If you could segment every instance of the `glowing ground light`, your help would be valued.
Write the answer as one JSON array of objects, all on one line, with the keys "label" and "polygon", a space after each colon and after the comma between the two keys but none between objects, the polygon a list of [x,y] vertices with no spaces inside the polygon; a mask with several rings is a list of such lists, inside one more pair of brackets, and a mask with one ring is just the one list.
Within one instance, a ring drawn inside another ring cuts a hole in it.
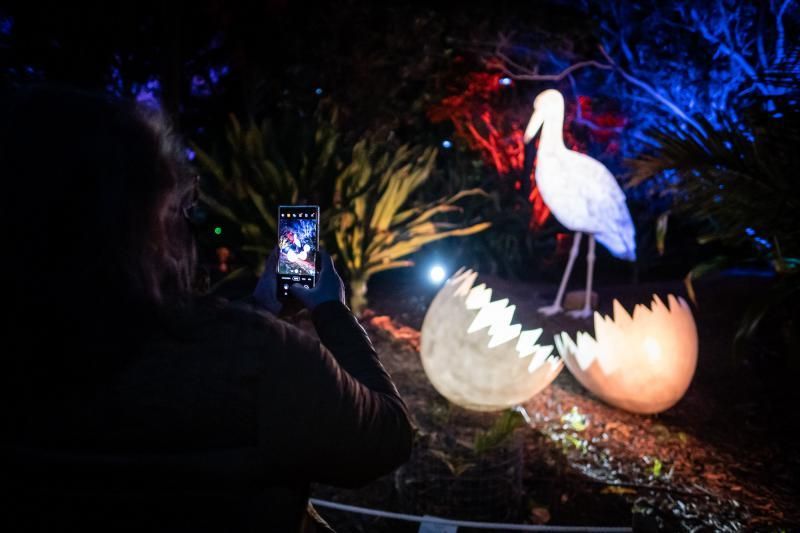
[{"label": "glowing ground light", "polygon": [[452,144],[453,145],[451,141],[447,139],[446,139],[442,141],[441,144],[444,149],[448,149],[452,148]]},{"label": "glowing ground light", "polygon": [[429,276],[432,282],[439,284],[445,279],[446,275],[445,269],[441,265],[436,265],[431,268],[429,272]]},{"label": "glowing ground light", "polygon": [[498,83],[502,86],[509,86],[513,83],[512,82],[511,78],[507,77],[503,77],[498,80]]},{"label": "glowing ground light", "polygon": [[216,227],[215,227],[213,231],[215,235],[219,235],[218,236],[222,234],[222,228],[218,226]]}]

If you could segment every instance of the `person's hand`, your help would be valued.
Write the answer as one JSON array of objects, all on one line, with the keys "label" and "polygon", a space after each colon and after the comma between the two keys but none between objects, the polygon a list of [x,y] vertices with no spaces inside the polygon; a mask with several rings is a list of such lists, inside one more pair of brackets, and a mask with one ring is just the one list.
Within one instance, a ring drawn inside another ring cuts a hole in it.
[{"label": "person's hand", "polygon": [[283,304],[277,299],[277,278],[276,274],[277,270],[278,250],[276,246],[271,252],[266,262],[265,269],[259,280],[254,292],[253,297],[259,305],[275,315],[281,311]]},{"label": "person's hand", "polygon": [[316,286],[311,289],[307,289],[298,284],[294,284],[289,287],[289,292],[307,308],[312,311],[319,305],[328,301],[339,301],[345,304],[345,293],[344,284],[341,278],[336,271],[332,260],[329,254],[323,250],[320,250],[320,256],[321,268],[318,280]]}]

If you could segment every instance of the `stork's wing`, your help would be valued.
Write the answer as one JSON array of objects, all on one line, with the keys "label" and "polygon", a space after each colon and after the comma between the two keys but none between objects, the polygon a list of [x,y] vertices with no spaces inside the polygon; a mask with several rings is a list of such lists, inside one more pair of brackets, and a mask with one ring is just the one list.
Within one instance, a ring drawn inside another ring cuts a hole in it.
[{"label": "stork's wing", "polygon": [[587,155],[576,152],[570,152],[571,167],[581,170],[570,177],[579,187],[580,200],[584,203],[589,226],[588,231],[616,257],[633,261],[635,257],[635,229],[626,202],[626,197],[616,179],[605,166]]}]

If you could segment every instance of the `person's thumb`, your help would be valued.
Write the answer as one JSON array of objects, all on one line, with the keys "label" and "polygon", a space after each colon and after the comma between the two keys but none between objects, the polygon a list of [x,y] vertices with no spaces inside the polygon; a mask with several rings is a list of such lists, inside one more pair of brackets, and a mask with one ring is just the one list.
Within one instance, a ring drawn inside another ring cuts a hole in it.
[{"label": "person's thumb", "polygon": [[320,252],[320,275],[324,274],[329,275],[333,272],[335,272],[335,268],[332,257],[330,255],[326,250],[322,249],[321,248]]},{"label": "person's thumb", "polygon": [[293,284],[289,286],[288,291],[291,295],[301,302],[307,306],[311,299],[311,289],[308,289],[299,284]]}]

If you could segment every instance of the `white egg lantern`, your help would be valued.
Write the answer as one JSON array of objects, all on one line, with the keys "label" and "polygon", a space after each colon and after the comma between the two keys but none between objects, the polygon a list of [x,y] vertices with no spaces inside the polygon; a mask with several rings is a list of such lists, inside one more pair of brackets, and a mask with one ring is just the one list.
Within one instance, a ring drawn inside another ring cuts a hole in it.
[{"label": "white egg lantern", "polygon": [[631,317],[617,300],[613,302],[613,318],[594,313],[595,336],[578,331],[575,342],[565,331],[555,338],[557,349],[568,369],[584,387],[609,404],[635,413],[648,414],[662,412],[677,403],[688,389],[696,368],[698,353],[698,339],[696,326],[691,310],[684,299],[669,294],[667,307],[655,294],[650,308],[640,304],[635,307]]},{"label": "white egg lantern", "polygon": [[501,410],[524,402],[550,384],[563,368],[563,363],[553,355],[553,346],[540,346],[537,342],[542,333],[541,329],[523,330],[521,325],[511,323],[516,308],[506,299],[491,301],[492,290],[483,284],[473,287],[478,274],[470,270],[460,270],[449,279],[435,297],[426,314],[421,331],[421,361],[427,376],[436,390],[451,402],[472,410],[483,411]]}]

